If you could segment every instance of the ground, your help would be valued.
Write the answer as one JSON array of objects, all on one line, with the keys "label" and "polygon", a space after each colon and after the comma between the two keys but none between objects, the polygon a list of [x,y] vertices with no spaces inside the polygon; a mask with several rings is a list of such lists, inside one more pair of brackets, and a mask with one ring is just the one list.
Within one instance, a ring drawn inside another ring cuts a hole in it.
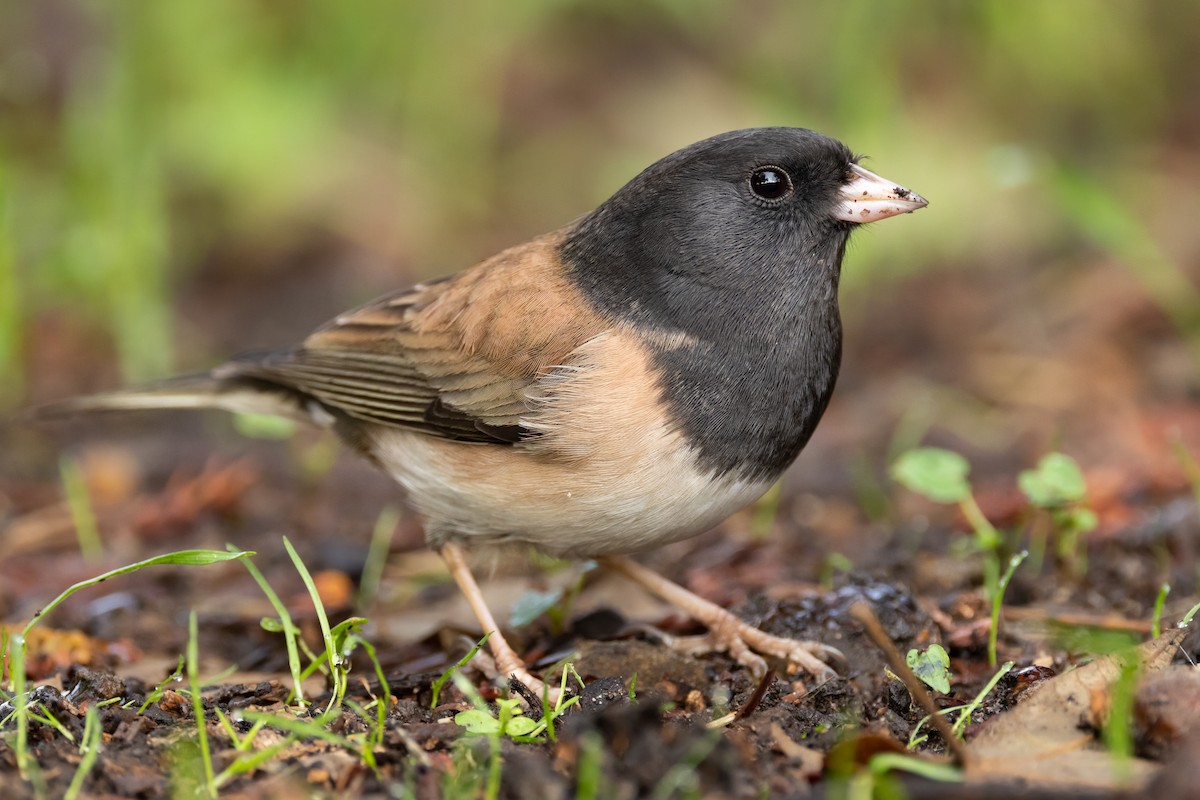
[{"label": "ground", "polygon": [[[314,650],[323,649],[314,605],[283,545],[285,535],[310,571],[332,624],[358,615],[388,687],[386,695],[365,647],[355,649],[344,701],[318,722],[332,695],[320,674],[305,679],[308,711],[293,703],[285,637],[260,621],[279,616],[242,563],[151,567],[75,593],[43,620],[29,641],[27,669],[35,710],[26,745],[37,766],[20,776],[12,701],[0,708],[0,796],[62,796],[78,772],[88,709],[98,709],[103,747],[80,779],[91,796],[164,797],[205,777],[189,680],[169,679],[189,645],[189,612],[196,612],[204,726],[215,774],[258,750],[262,762],[221,780],[223,797],[353,793],[364,796],[476,796],[498,768],[500,797],[798,797],[873,791],[895,780],[913,797],[1121,797],[1155,783],[1155,797],[1187,796],[1198,740],[1189,734],[1199,693],[1189,666],[1200,642],[1172,626],[1196,601],[1198,521],[1189,453],[1200,451],[1194,360],[1188,344],[1116,266],[1085,263],[1056,271],[1051,292],[1032,266],[1024,271],[937,271],[848,299],[846,367],[823,425],[774,498],[736,516],[708,534],[642,556],[645,563],[773,633],[828,642],[847,656],[825,683],[780,666],[761,683],[725,656],[685,657],[664,646],[662,636],[696,632],[688,620],[602,572],[514,553],[479,563],[501,620],[539,591],[568,590],[551,612],[508,627],[525,658],[557,678],[567,662],[578,701],[535,741],[468,733],[454,718],[471,708],[500,713],[486,658],[465,665],[434,701],[433,686],[481,635],[392,484],[318,434],[302,431],[284,442],[240,436],[226,417],[196,413],[89,418],[47,428],[14,421],[0,436],[0,615],[12,633],[67,586],[155,554],[195,548],[247,550]],[[972,701],[998,672],[988,661],[989,602],[982,589],[985,559],[958,508],[925,501],[890,480],[887,465],[919,442],[966,454],[978,507],[1003,535],[997,558],[1049,541],[1039,565],[1032,556],[1015,571],[999,613],[998,662],[1014,662],[964,724],[967,767],[962,784],[881,768],[880,754],[908,752],[936,767],[958,763],[915,695],[945,708]],[[1081,464],[1099,526],[1062,552],[1047,513],[1029,508],[1016,477],[1050,451],[1066,452]],[[89,343],[46,318],[36,352],[42,398],[115,381]],[[906,688],[885,659],[888,640],[903,653],[941,643],[951,656],[949,692]],[[80,472],[99,535],[98,549],[83,548],[60,479],[61,455]],[[1132,645],[1150,641],[1160,586],[1172,586],[1161,617],[1165,636],[1144,646],[1141,671],[1126,669]],[[886,636],[875,642],[851,610],[859,600],[871,607]],[[309,723],[307,728],[274,721],[251,737],[253,711]],[[375,527],[391,534],[386,562],[368,556]],[[224,321],[196,313],[194,323],[219,327]],[[929,736],[909,750],[917,726]]]}]

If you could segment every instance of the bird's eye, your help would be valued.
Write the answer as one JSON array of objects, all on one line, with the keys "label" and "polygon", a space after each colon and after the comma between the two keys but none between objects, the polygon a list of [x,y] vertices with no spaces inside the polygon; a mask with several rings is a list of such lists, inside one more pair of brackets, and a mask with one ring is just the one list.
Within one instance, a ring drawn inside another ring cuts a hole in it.
[{"label": "bird's eye", "polygon": [[793,188],[791,179],[787,172],[780,168],[773,166],[764,166],[755,170],[751,175],[749,181],[751,191],[759,198],[769,201],[776,201],[780,200],[792,192]]}]

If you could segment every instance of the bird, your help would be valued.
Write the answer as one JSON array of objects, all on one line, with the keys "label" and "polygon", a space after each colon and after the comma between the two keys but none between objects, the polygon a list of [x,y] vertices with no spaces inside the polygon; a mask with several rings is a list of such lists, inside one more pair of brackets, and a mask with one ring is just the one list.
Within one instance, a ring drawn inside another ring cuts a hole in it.
[{"label": "bird", "polygon": [[707,644],[762,677],[770,657],[825,679],[841,654],[824,643],[773,636],[640,564],[629,556],[703,533],[764,494],[803,450],[831,398],[842,355],[838,284],[848,239],[859,226],[925,207],[925,198],[866,169],[846,145],[814,130],[768,126],[722,133],[673,152],[642,171],[594,210],[552,232],[505,250],[453,275],[415,285],[341,314],[294,346],[234,358],[205,373],[44,405],[43,418],[100,410],[208,408],[273,415],[326,427],[398,482],[422,519],[427,543],[440,554],[485,633],[498,673],[540,692],[551,692],[503,636],[470,569],[468,550],[522,544],[561,558],[593,559],[680,608],[707,628]]}]

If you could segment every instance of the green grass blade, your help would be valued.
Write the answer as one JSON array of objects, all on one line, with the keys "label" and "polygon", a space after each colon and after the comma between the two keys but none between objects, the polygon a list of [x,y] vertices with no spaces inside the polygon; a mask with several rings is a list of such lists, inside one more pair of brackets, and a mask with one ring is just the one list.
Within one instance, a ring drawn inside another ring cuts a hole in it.
[{"label": "green grass blade", "polygon": [[338,651],[325,609],[316,586],[309,572],[288,538],[284,535],[283,542],[286,550],[309,593],[314,605],[326,650],[326,656],[330,670],[329,678],[333,684],[333,692],[327,712],[340,704],[344,695],[346,686],[346,670],[344,666],[342,654]]},{"label": "green grass blade", "polygon": [[932,780],[942,782],[961,782],[964,778],[962,770],[947,764],[932,762],[923,758],[895,753],[883,753],[872,757],[869,766],[872,773],[877,775],[892,771],[905,771]]},{"label": "green grass blade", "polygon": [[191,694],[193,714],[197,729],[198,744],[205,775],[205,786],[210,797],[215,798],[217,794],[214,778],[214,770],[207,732],[207,723],[203,705],[202,688],[199,677],[198,654],[198,627],[196,611],[192,610],[189,615],[186,669]]},{"label": "green grass blade", "polygon": [[380,513],[374,526],[355,604],[361,609],[374,599],[382,582],[382,577],[394,532],[400,520],[400,512],[396,506],[387,506]]},{"label": "green grass blade", "polygon": [[167,565],[188,566],[205,566],[221,562],[242,559],[256,554],[252,551],[236,551],[232,552],[194,549],[170,553],[158,556],[115,569],[93,578],[76,583],[60,594],[46,606],[34,614],[21,633],[22,647],[30,632],[42,619],[73,594],[81,589],[96,585],[118,576],[134,572],[153,566]]},{"label": "green grass blade", "polygon": [[1171,589],[1170,584],[1164,583],[1157,594],[1152,619],[1152,629],[1151,634],[1152,638],[1157,638],[1161,633],[1161,622],[1164,610],[1166,599]]},{"label": "green grass blade", "polygon": [[432,686],[432,693],[431,708],[437,707],[441,691],[448,680],[459,670],[468,664],[486,643],[493,632],[489,631],[457,662],[440,675]]},{"label": "green grass blade", "polygon": [[273,607],[282,625],[288,657],[288,661],[293,683],[293,696],[297,703],[305,706],[306,702],[303,692],[301,668],[297,642],[300,633],[285,606],[255,564],[246,558],[243,563]]},{"label": "green grass blade", "polygon": [[103,730],[100,724],[99,715],[95,706],[89,706],[86,711],[84,732],[82,737],[83,741],[80,749],[82,758],[63,797],[66,800],[75,800],[82,790],[84,782],[92,770],[99,755],[102,738]]},{"label": "green grass blade", "polygon": [[76,460],[65,457],[60,460],[60,470],[61,480],[76,533],[81,553],[87,562],[97,562],[102,554],[102,546],[96,519],[84,476]]},{"label": "green grass blade", "polygon": [[971,702],[962,707],[961,712],[952,727],[953,734],[961,737],[963,731],[971,716],[987,697],[999,681],[1013,669],[1015,662],[1008,661],[998,669],[989,681]]},{"label": "green grass blade", "polygon": [[21,396],[24,386],[24,376],[21,362],[22,346],[26,337],[25,328],[27,310],[22,302],[23,288],[17,274],[16,261],[14,255],[14,232],[11,179],[0,156],[0,374],[6,377],[0,389],[0,408],[5,403]]}]

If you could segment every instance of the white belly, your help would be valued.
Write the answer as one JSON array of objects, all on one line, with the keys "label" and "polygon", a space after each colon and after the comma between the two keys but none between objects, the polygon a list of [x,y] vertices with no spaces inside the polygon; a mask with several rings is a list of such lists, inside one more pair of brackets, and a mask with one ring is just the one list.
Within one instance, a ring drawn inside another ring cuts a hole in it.
[{"label": "white belly", "polygon": [[427,537],[433,545],[449,540],[482,543],[528,543],[552,554],[578,557],[635,552],[702,533],[764,493],[774,480],[715,473],[699,464],[695,450],[671,421],[641,342],[612,332],[597,336],[574,351],[569,365],[553,369],[529,388],[527,413],[520,423],[536,435],[513,446],[462,443],[396,428],[374,428],[371,432],[375,457],[408,492],[414,505],[425,516]]},{"label": "white belly", "polygon": [[[518,447],[462,444],[395,429],[375,430],[376,456],[392,476],[406,488],[414,505],[425,516],[428,540],[435,546],[450,539],[468,543],[527,543],[554,555],[580,557],[635,552],[700,534],[765,493],[771,481],[748,481],[729,475],[718,477],[698,470],[691,451],[674,447],[655,448],[651,454],[634,446],[612,461],[593,458],[567,462]],[[673,446],[679,438],[667,436]]]}]

